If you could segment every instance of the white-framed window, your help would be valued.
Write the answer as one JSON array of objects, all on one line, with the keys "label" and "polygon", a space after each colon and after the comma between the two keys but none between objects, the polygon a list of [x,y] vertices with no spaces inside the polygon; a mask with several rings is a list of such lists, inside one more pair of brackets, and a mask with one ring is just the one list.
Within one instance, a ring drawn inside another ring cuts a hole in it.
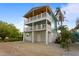
[{"label": "white-framed window", "polygon": [[46,26],[46,25],[44,24],[42,25],[45,30]]},{"label": "white-framed window", "polygon": [[29,37],[31,35],[28,33],[26,33],[26,36]]}]

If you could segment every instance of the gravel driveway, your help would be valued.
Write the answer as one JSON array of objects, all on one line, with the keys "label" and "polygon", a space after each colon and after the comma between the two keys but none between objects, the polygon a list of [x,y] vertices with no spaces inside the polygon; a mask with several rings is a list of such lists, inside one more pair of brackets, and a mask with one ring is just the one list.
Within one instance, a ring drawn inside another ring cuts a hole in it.
[{"label": "gravel driveway", "polygon": [[1,42],[0,45],[0,55],[5,56],[58,56],[56,55],[60,56],[64,54],[64,50],[59,47],[58,45],[54,44],[50,45],[46,45],[42,43],[33,43],[25,42],[25,43],[20,41],[18,42]]},{"label": "gravel driveway", "polygon": [[67,56],[79,56],[79,44],[72,44],[69,49],[71,50],[67,51],[66,51],[64,55]]}]

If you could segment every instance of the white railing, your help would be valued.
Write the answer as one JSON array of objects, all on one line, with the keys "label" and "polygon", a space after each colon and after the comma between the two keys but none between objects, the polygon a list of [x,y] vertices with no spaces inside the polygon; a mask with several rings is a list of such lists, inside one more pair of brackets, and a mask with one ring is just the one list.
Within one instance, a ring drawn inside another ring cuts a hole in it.
[{"label": "white railing", "polygon": [[[25,32],[38,30],[45,30],[46,28],[46,24],[42,24],[38,25],[35,25],[33,30],[31,26],[30,28],[30,26],[24,29]],[[49,25],[47,25],[47,29],[49,29],[50,31],[51,27],[50,25]]]},{"label": "white railing", "polygon": [[35,25],[33,30],[32,27],[30,27],[24,28],[24,30],[25,32],[37,30],[45,30],[46,29],[46,25],[45,24],[41,24],[39,25]]},{"label": "white railing", "polygon": [[46,12],[43,12],[45,13],[42,13],[38,15],[31,17],[30,17],[27,19],[26,19],[25,23],[31,22],[37,20],[42,20],[44,18],[48,18],[48,20],[51,20],[51,16]]},{"label": "white railing", "polygon": [[46,29],[46,25],[45,24],[42,24],[34,26],[34,30],[39,30]]},{"label": "white railing", "polygon": [[32,27],[26,27],[28,28],[24,28],[24,30],[25,32],[33,30],[32,29]]},{"label": "white railing", "polygon": [[51,26],[49,25],[46,26],[48,27],[46,28],[51,29]]}]

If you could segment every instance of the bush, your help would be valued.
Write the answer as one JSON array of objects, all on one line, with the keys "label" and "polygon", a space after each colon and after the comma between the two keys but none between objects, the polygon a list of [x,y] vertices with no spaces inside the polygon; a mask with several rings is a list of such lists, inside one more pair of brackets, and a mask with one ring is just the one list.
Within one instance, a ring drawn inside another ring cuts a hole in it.
[{"label": "bush", "polygon": [[65,48],[66,46],[65,42],[61,42],[60,47]]},{"label": "bush", "polygon": [[10,38],[8,39],[4,39],[4,42],[11,42],[18,41],[22,41],[22,38]]},{"label": "bush", "polygon": [[55,41],[55,43],[60,44],[60,37],[57,37]]},{"label": "bush", "polygon": [[67,27],[63,26],[59,29],[61,30],[61,34],[60,38],[61,36],[60,42],[60,46],[63,48],[68,48],[71,41],[71,33],[68,29]]},{"label": "bush", "polygon": [[2,38],[0,36],[0,42],[2,42]]},{"label": "bush", "polygon": [[[0,22],[0,33],[1,41],[15,41],[19,40],[18,37],[22,37],[22,33],[12,24],[9,24],[5,22],[1,21]],[[12,40],[12,38],[13,38],[13,39]],[[15,38],[16,38],[16,39],[15,40]],[[21,38],[21,40],[22,40],[22,39]]]}]

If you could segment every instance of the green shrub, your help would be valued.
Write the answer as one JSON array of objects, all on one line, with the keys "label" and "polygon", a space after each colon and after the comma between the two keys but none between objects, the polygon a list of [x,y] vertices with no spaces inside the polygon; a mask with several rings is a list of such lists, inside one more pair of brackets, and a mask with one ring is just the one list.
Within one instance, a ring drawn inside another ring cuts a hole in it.
[{"label": "green shrub", "polygon": [[[5,22],[1,21],[0,22],[0,36],[2,39],[4,41],[6,37],[15,38],[22,36],[22,34],[13,24],[9,24]],[[7,38],[7,40],[8,40],[8,39]]]},{"label": "green shrub", "polygon": [[4,42],[11,42],[18,41],[22,41],[22,38],[8,38],[10,39],[5,39]]},{"label": "green shrub", "polygon": [[61,36],[60,42],[60,46],[63,48],[68,48],[71,41],[71,33],[68,29],[67,27],[63,26],[59,29],[61,30],[61,34],[60,38]]},{"label": "green shrub", "polygon": [[2,37],[0,37],[0,42],[2,42]]}]

